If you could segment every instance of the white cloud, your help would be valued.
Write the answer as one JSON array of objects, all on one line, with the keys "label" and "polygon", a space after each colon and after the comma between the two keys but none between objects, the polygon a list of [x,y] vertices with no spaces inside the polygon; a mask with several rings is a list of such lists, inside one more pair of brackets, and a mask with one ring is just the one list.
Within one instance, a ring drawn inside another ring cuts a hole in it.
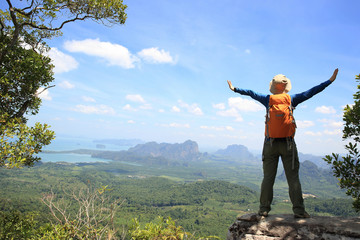
[{"label": "white cloud", "polygon": [[158,112],[163,113],[166,111],[163,109],[159,109]]},{"label": "white cloud", "polygon": [[241,135],[240,136],[238,135],[233,135],[225,134],[221,136],[223,137],[221,138],[236,139],[246,139],[249,137]]},{"label": "white cloud", "polygon": [[240,113],[241,112],[253,112],[264,111],[264,107],[255,101],[253,100],[247,99],[240,97],[232,97],[228,99],[228,104],[229,108],[227,110],[225,106],[225,105],[221,103],[219,104],[214,104],[213,107],[219,109],[223,110],[222,111],[218,111],[216,114],[220,116],[227,117],[234,117],[236,121],[240,122],[244,120],[243,119]]},{"label": "white cloud", "polygon": [[225,126],[225,129],[229,131],[234,131],[235,129],[233,127],[229,126]]},{"label": "white cloud", "polygon": [[258,103],[253,100],[246,99],[241,97],[232,97],[228,99],[228,103],[231,108],[235,108],[243,112],[254,112],[263,111],[264,109],[264,107]]},{"label": "white cloud", "polygon": [[[152,108],[151,104],[147,103],[146,102],[142,96],[138,94],[135,94],[133,95],[130,94],[125,96],[126,99],[132,102],[139,103],[143,103],[140,107],[139,105],[139,109],[148,110],[152,109]],[[128,104],[123,107],[124,110],[135,111],[137,111],[138,110],[130,106],[130,104]]]},{"label": "white cloud", "polygon": [[[21,42],[20,40],[19,42],[21,47],[22,47],[27,50],[33,49],[31,48],[33,47],[29,44],[25,42],[24,43],[24,38],[22,37],[20,37]],[[41,49],[34,49],[38,52],[41,52]]]},{"label": "white cloud", "polygon": [[340,121],[334,121],[332,122],[331,122],[325,126],[328,126],[326,127],[339,128],[343,127],[344,123]]},{"label": "white cloud", "polygon": [[178,106],[173,106],[171,110],[171,111],[176,112],[180,112],[181,111],[180,108],[176,107]]},{"label": "white cloud", "polygon": [[56,48],[51,48],[49,52],[48,51],[48,55],[52,60],[52,62],[54,65],[55,66],[54,71],[56,73],[68,72],[77,68],[79,64],[78,63],[73,57],[64,53],[60,51]]},{"label": "white cloud", "polygon": [[128,120],[127,123],[132,124],[136,123],[135,122],[134,120]]},{"label": "white cloud", "polygon": [[201,129],[209,130],[222,131],[226,130],[229,131],[234,131],[234,128],[230,126],[200,126]]},{"label": "white cloud", "polygon": [[332,131],[326,130],[324,130],[324,134],[327,135],[341,135],[342,133],[343,132],[339,129],[336,129]]},{"label": "white cloud", "polygon": [[238,49],[238,48],[232,45],[228,44],[226,46],[235,51],[239,50]]},{"label": "white cloud", "polygon": [[208,139],[210,138],[214,138],[219,137],[217,135],[213,134],[201,134],[200,136],[204,137]]},{"label": "white cloud", "polygon": [[97,101],[93,98],[87,96],[83,96],[82,99],[86,102],[95,102]]},{"label": "white cloud", "polygon": [[129,104],[127,104],[121,109],[129,111],[136,111],[138,110],[134,108]]},{"label": "white cloud", "polygon": [[138,94],[132,95],[130,95],[130,94],[126,96],[126,99],[133,102],[144,103],[145,103],[145,101],[142,96]]},{"label": "white cloud", "polygon": [[141,105],[139,108],[144,110],[148,110],[152,109],[152,108],[151,104],[146,103],[146,104]]},{"label": "white cloud", "polygon": [[337,128],[342,128],[343,126],[343,122],[341,121],[337,121],[329,119],[321,119],[317,121],[324,123],[324,127]]},{"label": "white cloud", "polygon": [[243,121],[243,118],[242,117],[237,110],[238,109],[232,108],[222,111],[218,111],[217,114],[217,115],[225,117],[235,117],[237,122],[238,120],[239,122]]},{"label": "white cloud", "polygon": [[[74,40],[65,42],[64,47],[67,50],[71,52],[80,52],[92,56],[99,57],[103,59],[110,65],[119,66],[127,69],[134,68],[136,63],[142,60],[148,63],[153,64],[169,63],[174,64],[176,63],[176,60],[171,56],[169,52],[159,48],[155,47],[144,49],[137,53],[137,55],[133,54],[125,47],[119,44],[115,44],[110,42],[104,42],[97,39],[87,39],[79,41]],[[52,55],[61,55],[61,53],[56,52]],[[77,61],[76,64],[70,65],[69,63],[69,67],[77,66]],[[64,57],[69,56],[62,53]],[[60,61],[65,63],[67,61]]]},{"label": "white cloud", "polygon": [[314,136],[320,136],[323,134],[320,132],[307,131],[306,130],[305,135]]},{"label": "white cloud", "polygon": [[169,128],[190,128],[190,124],[185,123],[185,124],[178,123],[172,122],[174,123],[166,124],[156,124],[159,126]]},{"label": "white cloud", "polygon": [[175,123],[171,123],[170,122],[169,127],[178,128],[190,128],[190,125],[188,124],[183,124]]},{"label": "white cloud", "polygon": [[247,54],[251,54],[251,50],[250,49],[246,49],[244,52]]},{"label": "white cloud", "polygon": [[197,116],[203,115],[203,113],[200,107],[196,106],[190,106],[189,112],[195,115],[199,115]]},{"label": "white cloud", "polygon": [[335,111],[334,107],[330,106],[319,106],[321,107],[317,107],[315,110],[315,112],[321,113],[324,114],[332,114],[336,113],[336,109]]},{"label": "white cloud", "polygon": [[52,100],[52,96],[51,98],[50,93],[48,89],[46,89],[45,91],[43,87],[40,87],[37,92],[39,94],[38,96],[43,100],[48,100],[48,101]]},{"label": "white cloud", "polygon": [[75,85],[71,83],[70,82],[65,80],[65,81],[60,82],[58,85],[60,87],[66,89],[71,89],[75,87]]},{"label": "white cloud", "polygon": [[74,40],[65,42],[64,46],[68,51],[73,52],[79,52],[84,53],[88,55],[102,58],[108,62],[108,64],[122,67],[127,69],[135,67],[134,63],[139,59],[130,53],[130,51],[125,47],[121,45],[108,42],[103,42],[98,39],[84,39],[86,40],[78,41]]},{"label": "white cloud", "polygon": [[114,115],[115,113],[114,109],[109,106],[105,105],[97,105],[93,106],[87,105],[76,105],[76,107],[72,110],[75,111],[87,114],[93,114],[110,115]]},{"label": "white cloud", "polygon": [[336,129],[331,131],[326,129],[327,130],[325,130],[321,132],[317,131],[319,132],[315,132],[309,131],[305,132],[305,135],[316,136],[329,135],[333,136],[334,135],[339,135],[339,137],[342,133],[343,132],[339,129]]},{"label": "white cloud", "polygon": [[200,116],[201,115],[203,115],[203,113],[200,107],[195,103],[190,105],[180,100],[178,102],[180,107],[183,108],[185,108],[189,113]]},{"label": "white cloud", "polygon": [[306,120],[302,121],[301,120],[297,120],[296,123],[297,127],[300,128],[305,128],[310,127],[315,125],[314,122]]},{"label": "white cloud", "polygon": [[213,108],[221,110],[224,110],[226,108],[224,103],[217,103],[219,104],[215,104],[211,105],[213,106]]},{"label": "white cloud", "polygon": [[200,126],[201,129],[212,130],[220,130],[220,127],[208,126]]},{"label": "white cloud", "polygon": [[157,64],[162,63],[175,63],[175,61],[171,55],[170,54],[170,53],[162,49],[160,50],[156,47],[152,47],[154,48],[150,48],[144,49],[139,52],[138,51],[138,56],[141,58],[145,61],[149,63]]}]

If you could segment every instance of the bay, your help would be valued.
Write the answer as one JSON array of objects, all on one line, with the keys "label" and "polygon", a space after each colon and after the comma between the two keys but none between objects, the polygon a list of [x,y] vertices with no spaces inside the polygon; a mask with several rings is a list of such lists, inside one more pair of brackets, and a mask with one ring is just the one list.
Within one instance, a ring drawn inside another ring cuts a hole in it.
[{"label": "bay", "polygon": [[[56,139],[54,139],[50,145],[47,146],[42,150],[47,151],[64,151],[80,149],[102,150],[105,151],[115,151],[128,150],[130,146],[120,146],[112,144],[99,144],[95,143],[93,139],[86,138],[82,138],[78,137],[79,138],[71,137],[56,137]],[[101,145],[101,148],[98,147]]]},{"label": "bay", "polygon": [[[101,148],[99,148],[99,144],[95,143],[92,139],[87,138],[63,137],[58,137],[52,141],[52,143],[44,148],[43,151],[68,151],[80,149],[85,149],[107,151],[117,151],[128,150],[129,146],[120,146],[112,144],[101,144]],[[97,158],[93,158],[88,154],[64,153],[39,153],[38,155],[41,159],[42,162],[56,162],[79,163],[85,163],[108,162],[112,160]]]}]

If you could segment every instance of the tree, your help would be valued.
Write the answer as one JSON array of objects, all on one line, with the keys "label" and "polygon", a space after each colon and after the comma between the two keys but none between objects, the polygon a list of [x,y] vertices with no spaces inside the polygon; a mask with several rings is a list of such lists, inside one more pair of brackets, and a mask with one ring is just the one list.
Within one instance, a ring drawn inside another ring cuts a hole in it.
[{"label": "tree", "polygon": [[117,210],[124,202],[125,200],[118,199],[112,200],[110,195],[106,194],[112,189],[108,189],[107,186],[103,186],[97,189],[90,185],[88,181],[88,185],[78,190],[73,188],[70,192],[64,190],[65,195],[60,197],[52,192],[43,196],[42,202],[48,206],[52,215],[57,223],[51,224],[52,228],[43,233],[42,239],[59,239],[62,235],[63,239],[116,239],[116,235],[120,235],[123,240],[125,233],[123,232],[119,232],[114,223],[114,217]]},{"label": "tree", "polygon": [[212,239],[220,239],[219,237],[215,236],[202,237],[198,238],[193,234],[185,231],[182,226],[177,226],[176,222],[169,217],[165,218],[159,216],[155,221],[147,223],[146,225],[142,227],[139,222],[136,218],[132,220],[132,224],[130,227],[129,232],[131,239],[138,240],[166,239],[175,240],[190,239],[188,240],[194,239],[192,240],[201,239],[205,240]]},{"label": "tree", "polygon": [[35,214],[32,213],[24,214],[19,211],[15,210],[8,213],[0,212],[0,239],[36,239],[32,237],[37,234],[37,227],[36,229],[37,222],[35,219]]},{"label": "tree", "polygon": [[11,38],[3,33],[0,37],[2,59],[0,71],[0,90],[1,88],[0,109],[0,166],[9,168],[25,166],[30,166],[40,158],[35,155],[40,152],[42,147],[49,144],[54,137],[54,133],[48,129],[48,125],[38,123],[33,127],[27,127],[25,114],[36,114],[39,109],[41,101],[39,97],[39,90],[42,86],[45,90],[53,80],[52,71],[52,66],[50,63],[50,58],[46,57],[31,49],[26,49],[22,46],[16,45],[7,50],[7,46],[11,45]]},{"label": "tree", "polygon": [[338,178],[340,187],[347,190],[346,194],[354,198],[353,205],[354,209],[358,212],[360,212],[360,153],[357,145],[360,141],[360,74],[356,76],[356,79],[359,84],[357,87],[358,91],[354,95],[354,105],[347,105],[344,110],[343,119],[345,123],[343,131],[343,139],[352,139],[356,143],[349,142],[345,147],[348,153],[340,159],[338,154],[327,155],[324,159],[328,164],[332,165],[334,176]]},{"label": "tree", "polygon": [[40,159],[36,154],[40,152],[43,147],[49,144],[54,137],[54,132],[50,130],[48,125],[37,123],[33,128],[26,125],[27,117],[38,113],[41,102],[39,95],[44,91],[53,86],[50,85],[53,80],[53,66],[50,59],[46,54],[49,50],[46,40],[62,35],[61,30],[68,23],[89,19],[106,25],[117,24],[124,24],[126,19],[125,11],[127,7],[122,0],[32,0],[20,1],[6,0],[8,9],[0,9],[0,167],[12,168],[14,167],[31,166]]}]

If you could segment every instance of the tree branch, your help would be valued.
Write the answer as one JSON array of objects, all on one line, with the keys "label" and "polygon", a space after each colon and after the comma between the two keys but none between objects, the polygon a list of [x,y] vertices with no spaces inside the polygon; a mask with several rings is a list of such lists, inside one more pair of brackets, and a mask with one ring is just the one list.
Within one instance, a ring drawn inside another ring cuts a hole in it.
[{"label": "tree branch", "polygon": [[41,91],[36,93],[35,96],[37,97],[42,93],[50,88],[55,87],[55,85],[50,85],[52,86],[49,86],[45,88]]},{"label": "tree branch", "polygon": [[68,23],[73,22],[80,20],[84,20],[92,17],[89,15],[87,15],[83,17],[77,17],[79,16],[78,14],[75,18],[64,21],[59,27],[53,28],[47,27],[43,25],[44,26],[39,26],[34,24],[31,22],[26,22],[21,25],[24,26],[29,26],[36,29],[40,30],[53,31],[57,31],[62,29],[64,25]]},{"label": "tree branch", "polygon": [[32,0],[30,6],[26,7],[20,10],[25,11],[32,8],[34,3],[34,0]]},{"label": "tree branch", "polygon": [[[10,119],[19,118],[23,117],[23,116],[32,102],[33,100],[34,99],[30,99],[26,101],[25,101],[20,108],[19,111],[9,118]],[[39,95],[45,91],[50,88],[55,87],[55,85],[50,85],[52,86],[49,86],[43,89],[42,91],[35,93],[34,97],[39,97]]]},{"label": "tree branch", "polygon": [[[10,16],[14,26],[14,33],[11,40],[10,45],[10,47],[13,47],[17,42],[19,35],[20,31],[19,24],[18,24],[16,16],[14,12],[14,9],[10,0],[6,0],[9,6],[9,10]],[[0,56],[0,65],[2,62],[3,56],[5,56],[9,48],[9,47],[8,47],[1,51]],[[2,22],[2,29],[4,28]]]},{"label": "tree branch", "polygon": [[0,22],[1,28],[0,29],[2,35],[3,33],[4,28],[5,30],[5,25],[1,18],[0,17]]},{"label": "tree branch", "polygon": [[53,208],[54,204],[53,201],[54,197],[54,193],[52,192],[49,194],[47,194],[42,197],[41,200],[46,206],[50,209],[51,213],[56,220],[60,223],[63,223],[61,219],[58,218]]}]

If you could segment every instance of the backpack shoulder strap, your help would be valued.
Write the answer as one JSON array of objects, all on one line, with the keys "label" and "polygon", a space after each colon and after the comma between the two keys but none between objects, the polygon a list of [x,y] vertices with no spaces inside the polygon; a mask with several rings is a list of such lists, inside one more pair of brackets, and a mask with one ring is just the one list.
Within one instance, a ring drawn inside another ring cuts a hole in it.
[{"label": "backpack shoulder strap", "polygon": [[[293,107],[291,99],[291,97],[288,93],[287,95],[289,96],[290,102],[289,108],[290,116],[292,117],[292,121],[295,127],[296,130],[297,127],[294,115],[293,114],[294,109],[295,111],[295,107]],[[294,133],[292,137],[296,136],[295,135],[295,130]]]}]

